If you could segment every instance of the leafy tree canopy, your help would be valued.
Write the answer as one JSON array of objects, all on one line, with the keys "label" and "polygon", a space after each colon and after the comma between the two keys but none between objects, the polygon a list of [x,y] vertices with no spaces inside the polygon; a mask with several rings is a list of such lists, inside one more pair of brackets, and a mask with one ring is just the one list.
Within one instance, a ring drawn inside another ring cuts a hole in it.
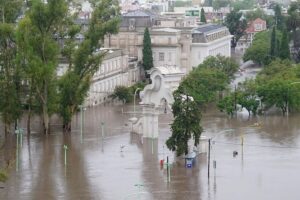
[{"label": "leafy tree canopy", "polygon": [[237,11],[239,10],[234,9],[226,16],[224,24],[229,30],[232,36],[233,34],[232,43],[232,47],[236,47],[236,45],[238,41],[243,35],[247,27],[247,23],[246,19],[243,19],[242,16],[243,15],[242,12]]},{"label": "leafy tree canopy", "polygon": [[283,115],[287,110],[289,104],[289,108],[299,109],[300,101],[300,88],[298,83],[300,82],[300,66],[294,64],[287,60],[275,60],[263,69],[258,75],[256,79],[257,85],[258,85],[257,92],[258,95],[267,108],[274,106],[281,109]]},{"label": "leafy tree canopy", "polygon": [[[251,60],[255,62],[260,65],[268,65],[266,64],[270,63],[270,41],[271,35],[270,31],[263,31],[256,34],[252,44],[246,51],[243,57],[243,60],[246,61]],[[281,32],[277,30],[276,33],[276,38],[281,38]]]},{"label": "leafy tree canopy", "polygon": [[228,77],[228,80],[232,80],[234,78],[234,74],[236,73],[239,67],[237,63],[231,58],[219,55],[218,55],[214,57],[212,56],[208,57],[203,63],[198,66],[200,68],[213,68],[218,69],[225,73]]},{"label": "leafy tree canopy", "polygon": [[192,96],[190,96],[182,90],[182,86],[181,88],[174,92],[174,103],[172,106],[173,114],[175,119],[171,125],[172,134],[166,142],[167,147],[172,151],[176,151],[176,155],[179,156],[183,154],[188,154],[189,150],[188,144],[190,139],[193,138],[194,144],[196,147],[199,143],[200,137],[203,130],[200,125],[201,117],[201,113],[200,109],[198,105],[194,100]]}]

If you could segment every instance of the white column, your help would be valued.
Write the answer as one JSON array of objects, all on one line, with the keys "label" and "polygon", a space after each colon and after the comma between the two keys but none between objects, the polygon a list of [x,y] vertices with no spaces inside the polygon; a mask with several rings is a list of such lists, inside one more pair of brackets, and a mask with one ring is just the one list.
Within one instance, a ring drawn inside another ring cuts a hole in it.
[{"label": "white column", "polygon": [[158,138],[158,120],[159,112],[157,109],[149,107],[144,107],[143,110],[143,137],[148,138]]}]

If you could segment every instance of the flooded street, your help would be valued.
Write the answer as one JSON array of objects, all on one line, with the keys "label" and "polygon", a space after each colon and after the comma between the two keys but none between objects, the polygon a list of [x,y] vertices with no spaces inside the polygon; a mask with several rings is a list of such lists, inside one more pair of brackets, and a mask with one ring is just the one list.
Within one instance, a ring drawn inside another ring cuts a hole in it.
[{"label": "flooded street", "polygon": [[[211,163],[210,180],[207,176],[207,159],[206,154],[200,154],[193,169],[185,169],[183,160],[174,160],[173,154],[166,149],[164,143],[169,134],[169,122],[171,118],[170,114],[165,114],[160,117],[160,136],[158,140],[142,139],[138,135],[128,133],[130,128],[126,125],[129,114],[121,114],[122,106],[111,107],[107,106],[86,111],[83,143],[80,137],[79,126],[75,126],[75,130],[71,135],[58,133],[45,137],[34,133],[28,140],[24,138],[20,153],[20,159],[18,172],[12,167],[9,180],[3,185],[5,189],[0,189],[0,199],[92,199],[184,199],[214,199],[218,200],[243,199],[247,200],[260,199],[298,199],[299,194],[297,189],[300,182],[300,126],[299,122],[300,116],[292,116],[288,118],[280,116],[272,116],[253,118],[249,119],[241,114],[237,118],[231,119],[213,110],[204,113],[203,126],[206,131],[202,134],[213,138],[211,156],[211,161],[216,160],[216,170]],[[172,164],[171,171],[171,182],[167,183],[167,170],[159,166],[159,160],[167,157],[168,155]],[[68,145],[67,156],[67,165],[64,167],[64,144]],[[101,121],[105,122],[105,135],[103,141],[101,131]],[[233,158],[232,151],[237,151],[238,155]],[[241,137],[243,133],[244,145],[241,145]],[[262,125],[256,127],[255,122]]]},{"label": "flooded street", "polygon": [[[81,139],[80,128],[80,113],[73,119],[73,132],[69,134],[64,134],[59,131],[59,125],[55,125],[53,133],[47,137],[35,132],[28,138],[24,137],[17,155],[16,151],[15,136],[12,136],[10,150],[2,150],[1,159],[5,160],[8,155],[14,156],[18,155],[19,161],[12,164],[9,173],[9,180],[5,183],[0,183],[0,200],[44,200],[61,199],[72,200],[76,199],[85,200],[139,200],[166,200],[171,199],[182,200],[186,199],[193,200],[266,200],[299,199],[298,185],[300,184],[300,115],[293,114],[289,116],[271,115],[248,118],[248,113],[239,113],[237,117],[231,118],[213,109],[208,109],[203,113],[202,126],[205,130],[203,134],[212,140],[210,178],[208,178],[207,153],[200,154],[193,168],[185,168],[184,160],[174,158],[174,154],[168,151],[165,145],[165,141],[170,135],[170,128],[169,123],[173,120],[170,113],[160,115],[159,134],[159,139],[144,139],[135,134],[131,134],[128,119],[133,116],[128,112],[133,110],[132,106],[116,106],[108,105],[86,109],[84,116],[84,130]],[[159,164],[161,159],[165,159],[168,155],[171,165],[171,183],[167,182],[167,169]],[[67,145],[67,160],[64,166],[64,145]],[[234,157],[232,151],[237,151],[238,155]],[[216,161],[216,169],[212,164]],[[103,128],[100,122],[104,122]],[[26,123],[22,122],[24,128]]]}]

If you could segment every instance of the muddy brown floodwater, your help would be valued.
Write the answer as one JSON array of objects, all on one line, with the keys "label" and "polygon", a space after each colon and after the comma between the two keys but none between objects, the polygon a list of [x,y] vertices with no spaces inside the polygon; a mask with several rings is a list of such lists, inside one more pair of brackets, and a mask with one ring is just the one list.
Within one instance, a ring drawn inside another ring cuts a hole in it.
[{"label": "muddy brown floodwater", "polygon": [[[161,114],[160,119],[160,134],[157,140],[146,139],[142,140],[139,136],[129,133],[130,127],[126,126],[130,114],[122,114],[121,110],[128,111],[133,107],[111,106],[101,106],[85,111],[84,137],[81,144],[79,120],[81,115],[75,117],[73,126],[74,130],[71,134],[54,133],[46,137],[36,133],[29,138],[24,137],[19,152],[19,168],[17,172],[15,166],[11,168],[9,179],[0,190],[0,199],[16,200],[55,199],[100,199],[107,200],[128,199],[177,199],[230,200],[234,199],[253,200],[266,200],[299,199],[300,167],[300,116],[292,114],[289,118],[278,115],[262,116],[248,119],[247,114],[240,113],[236,118],[230,118],[213,110],[208,110],[204,115],[202,124],[205,130],[204,135],[213,138],[211,156],[211,161],[216,161],[216,170],[212,167],[209,181],[207,175],[207,161],[206,154],[200,154],[193,169],[186,169],[182,160],[175,160],[173,154],[166,149],[164,142],[170,133],[168,124],[172,118],[170,114]],[[167,156],[171,159],[171,182],[167,183],[167,170],[159,166],[159,161]],[[68,145],[67,156],[67,165],[64,167],[64,144]],[[104,138],[102,140],[101,125],[102,120],[104,124]],[[15,149],[13,148],[5,153],[15,155]],[[241,134],[245,140],[242,148],[241,144]],[[237,151],[238,155],[233,157],[232,151]]]},{"label": "muddy brown floodwater", "polygon": [[[50,200],[54,199],[71,200],[153,200],[254,200],[296,200],[300,198],[299,192],[300,178],[300,115],[291,114],[288,118],[279,114],[274,114],[249,118],[246,112],[240,112],[237,117],[230,118],[213,109],[207,109],[203,116],[202,125],[205,131],[203,135],[212,138],[210,179],[207,175],[207,157],[206,153],[199,155],[193,169],[185,169],[183,159],[175,159],[173,153],[169,152],[165,146],[165,142],[170,134],[170,124],[172,117],[170,113],[160,115],[159,123],[159,138],[155,140],[143,139],[137,135],[130,133],[130,128],[127,124],[128,119],[133,116],[127,113],[133,110],[131,106],[117,106],[107,105],[87,109],[85,113],[83,139],[80,133],[80,113],[73,119],[73,130],[71,134],[62,134],[59,124],[52,124],[52,135],[44,136],[38,133],[37,125],[32,126],[35,132],[28,138],[24,137],[18,152],[19,161],[18,166],[12,161],[16,156],[16,139],[14,135],[5,143],[7,147],[0,152],[2,165],[9,161],[11,166],[8,181],[0,186],[0,200]],[[167,170],[159,166],[159,161],[168,156],[171,164],[171,182],[167,183]],[[64,152],[63,145],[67,145],[67,166],[64,165]],[[103,127],[104,133],[102,137],[101,121],[105,123]],[[233,151],[237,151],[238,155],[233,158]],[[25,127],[25,122],[21,122],[21,126]],[[240,145],[243,137],[244,145]],[[213,161],[217,163],[213,169]]]}]

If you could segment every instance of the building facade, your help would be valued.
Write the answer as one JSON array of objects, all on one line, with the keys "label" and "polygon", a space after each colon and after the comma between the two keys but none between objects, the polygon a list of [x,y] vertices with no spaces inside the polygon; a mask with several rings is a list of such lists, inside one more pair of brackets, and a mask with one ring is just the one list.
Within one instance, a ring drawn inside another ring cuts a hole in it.
[{"label": "building facade", "polygon": [[[221,25],[209,24],[203,25],[196,28],[183,28],[179,29],[175,28],[159,28],[157,29],[153,28],[150,32],[152,45],[154,67],[159,67],[164,66],[168,67],[172,66],[176,68],[180,68],[182,72],[187,73],[200,64],[208,57],[219,55],[230,57],[231,55],[231,36],[227,28]],[[138,60],[142,62],[142,34],[139,38],[138,55]]]},{"label": "building facade", "polygon": [[191,66],[192,68],[196,67],[201,63],[208,57],[211,56],[215,56],[219,55],[227,57],[231,57],[231,40],[232,36],[230,34],[228,30],[225,26],[213,24],[207,24],[209,25],[204,25],[199,27],[192,30],[192,40],[190,58],[191,56]]},{"label": "building facade", "polygon": [[237,44],[236,49],[239,52],[244,53],[248,47],[249,48],[251,46],[256,33],[263,31],[267,29],[266,22],[266,21],[261,19],[260,17],[249,23],[244,35],[240,38]]},{"label": "building facade", "polygon": [[113,92],[116,86],[126,86],[128,87],[139,81],[139,71],[137,67],[137,62],[130,59],[126,51],[118,49],[109,49],[105,57],[99,69],[95,74],[92,79],[92,83],[85,103],[86,106],[92,106],[100,104],[108,100],[109,97]]},{"label": "building facade", "polygon": [[137,57],[138,52],[137,47],[139,45],[138,40],[138,35],[140,35],[140,33],[144,33],[145,28],[148,27],[152,27],[155,22],[155,20],[156,16],[152,13],[147,11],[140,10],[136,10],[122,15],[122,20],[120,26],[119,32],[118,34],[110,35],[106,36],[104,42],[104,47],[109,48],[116,48],[125,49],[131,57],[133,56]]}]

